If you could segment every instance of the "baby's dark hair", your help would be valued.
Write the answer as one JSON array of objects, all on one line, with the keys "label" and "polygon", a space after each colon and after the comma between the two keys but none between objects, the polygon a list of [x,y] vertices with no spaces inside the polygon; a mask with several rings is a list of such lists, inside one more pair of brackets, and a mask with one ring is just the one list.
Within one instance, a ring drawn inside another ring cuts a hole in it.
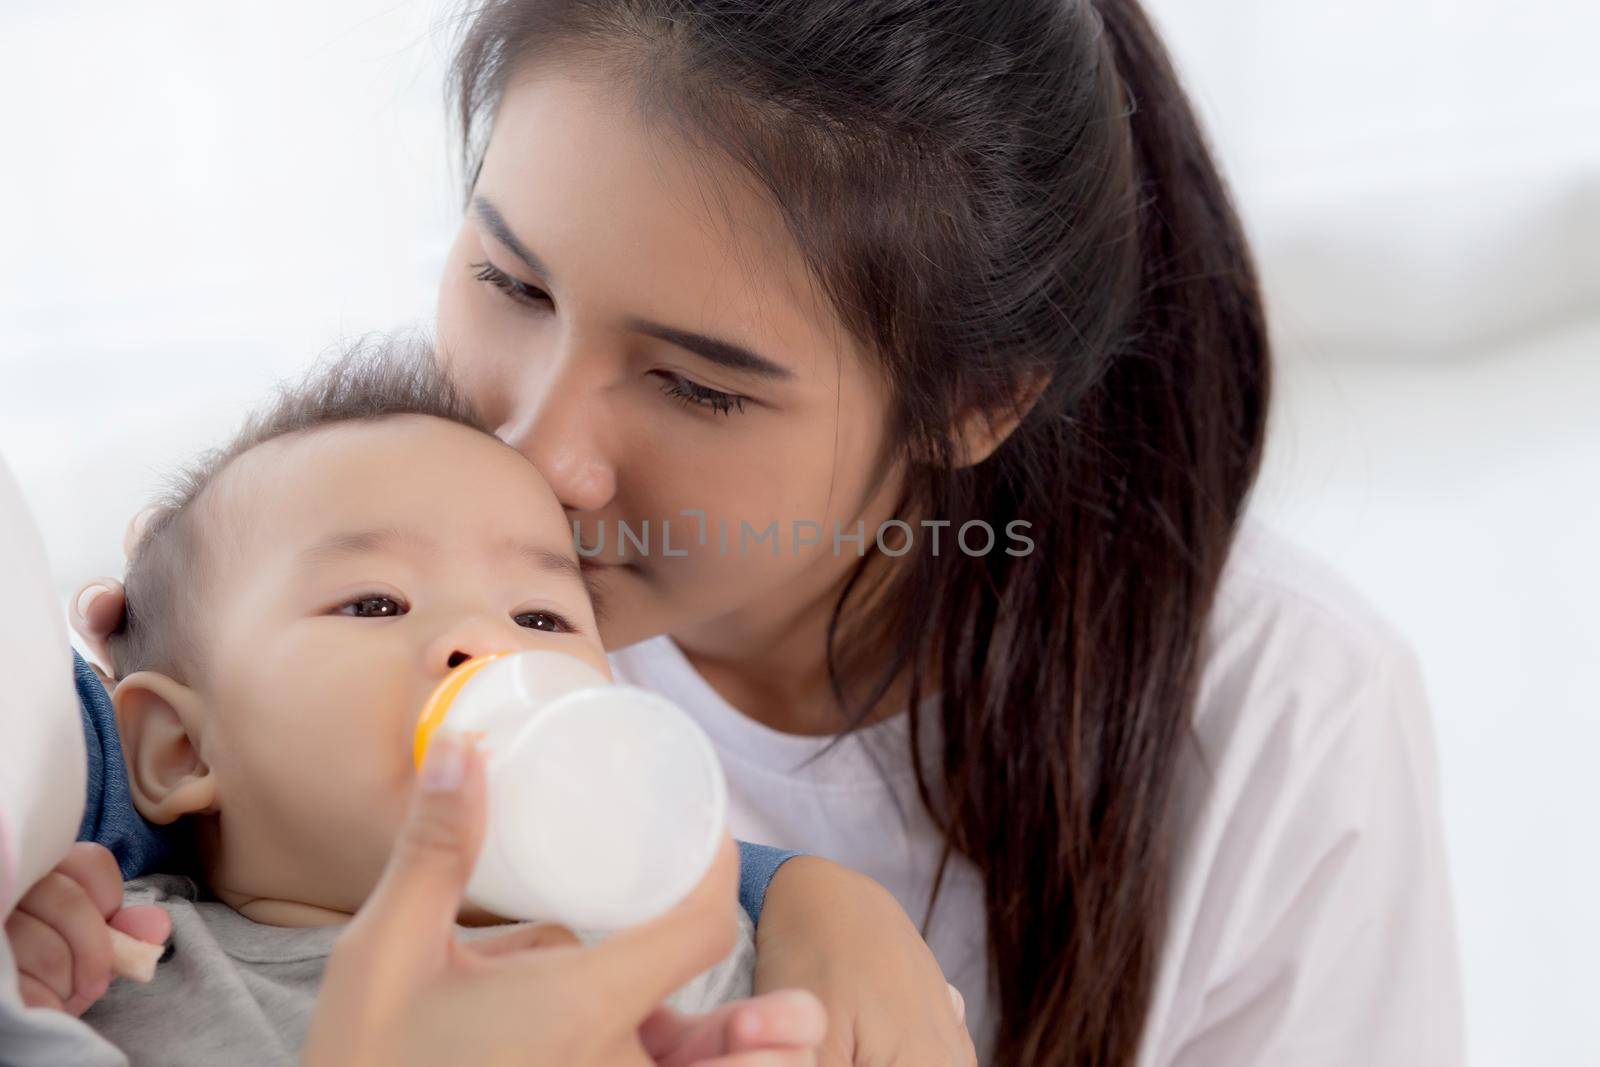
[{"label": "baby's dark hair", "polygon": [[230,442],[205,453],[175,475],[146,522],[131,555],[125,578],[126,608],[123,621],[108,641],[113,671],[119,678],[142,669],[158,670],[181,680],[191,680],[200,658],[191,621],[199,615],[198,593],[208,561],[199,513],[208,490],[234,460],[266,442],[339,423],[376,420],[401,415],[425,415],[447,420],[487,433],[492,432],[438,366],[430,346],[416,340],[366,338],[313,368],[298,383],[282,386],[271,402],[250,416]]}]

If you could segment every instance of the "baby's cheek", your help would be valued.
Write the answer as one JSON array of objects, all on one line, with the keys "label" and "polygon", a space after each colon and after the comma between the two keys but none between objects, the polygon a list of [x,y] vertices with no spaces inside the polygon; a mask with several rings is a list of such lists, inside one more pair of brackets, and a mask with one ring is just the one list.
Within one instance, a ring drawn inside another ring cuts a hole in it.
[{"label": "baby's cheek", "polygon": [[409,796],[408,789],[389,779],[369,783],[365,788],[353,787],[337,797],[329,797],[328,802],[342,810],[328,812],[319,832],[332,849],[330,868],[323,876],[337,882],[336,895],[353,910],[371,893],[386,866],[403,823]]},{"label": "baby's cheek", "polygon": [[365,805],[367,809],[366,820],[372,828],[374,836],[386,849],[390,846],[403,823],[410,800],[415,777],[408,761],[405,765],[383,776],[382,780],[376,783]]}]

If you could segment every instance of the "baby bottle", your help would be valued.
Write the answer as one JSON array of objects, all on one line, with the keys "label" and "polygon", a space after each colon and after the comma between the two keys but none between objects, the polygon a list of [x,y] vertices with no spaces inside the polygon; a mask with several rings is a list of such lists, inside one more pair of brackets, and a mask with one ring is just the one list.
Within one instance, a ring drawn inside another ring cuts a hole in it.
[{"label": "baby bottle", "polygon": [[468,901],[504,918],[554,920],[582,930],[614,930],[655,917],[681,900],[705,875],[720,843],[726,819],[726,784],[712,744],[696,723],[672,702],[639,687],[613,684],[594,668],[568,655],[544,650],[482,656],[460,665],[443,680],[426,703],[416,727],[414,757],[419,768],[433,732],[441,726],[475,738],[487,757],[487,821],[482,847],[466,891]]}]

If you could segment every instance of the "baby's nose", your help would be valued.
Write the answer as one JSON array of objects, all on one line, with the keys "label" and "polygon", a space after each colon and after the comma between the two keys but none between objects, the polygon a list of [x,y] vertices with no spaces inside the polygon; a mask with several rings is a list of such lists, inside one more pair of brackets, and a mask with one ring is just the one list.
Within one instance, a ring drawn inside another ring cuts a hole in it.
[{"label": "baby's nose", "polygon": [[431,675],[442,676],[472,659],[507,650],[509,646],[506,636],[484,619],[473,619],[463,621],[436,635],[424,653],[424,667]]}]

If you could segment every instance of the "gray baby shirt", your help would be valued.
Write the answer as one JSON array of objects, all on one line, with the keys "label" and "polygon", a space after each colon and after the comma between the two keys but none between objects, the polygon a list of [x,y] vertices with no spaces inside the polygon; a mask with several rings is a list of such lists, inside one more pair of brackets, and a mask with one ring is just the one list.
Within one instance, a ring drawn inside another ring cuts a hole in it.
[{"label": "gray baby shirt", "polygon": [[[202,899],[196,884],[186,877],[162,874],[132,880],[125,886],[125,904],[160,903],[173,918],[169,947],[149,985],[115,979],[106,995],[85,1013],[82,1021],[126,1058],[108,1058],[102,1042],[85,1033],[84,1063],[210,1067],[220,1064],[294,1065],[306,1035],[325,964],[342,927],[283,928],[253,922],[219,901]],[[699,1012],[751,994],[755,959],[752,924],[741,909],[739,942],[728,957],[675,993],[667,1003],[680,1011]],[[462,939],[491,936],[509,927],[457,927]],[[586,942],[597,938],[579,933]]]}]

